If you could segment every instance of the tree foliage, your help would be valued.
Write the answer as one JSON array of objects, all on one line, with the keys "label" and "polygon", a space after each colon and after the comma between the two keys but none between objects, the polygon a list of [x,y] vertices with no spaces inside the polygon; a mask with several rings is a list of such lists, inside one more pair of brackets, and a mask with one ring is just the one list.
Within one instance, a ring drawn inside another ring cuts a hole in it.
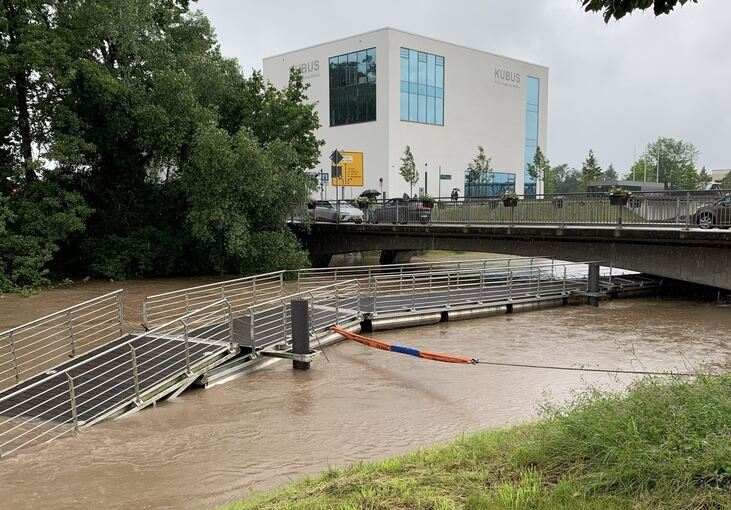
[{"label": "tree foliage", "polygon": [[728,172],[720,182],[721,188],[725,190],[731,190],[731,172]]},{"label": "tree foliage", "polygon": [[[23,197],[48,193],[51,198],[63,195],[82,223],[54,232],[57,249],[37,248],[38,275],[54,272],[82,276],[127,277],[273,268],[302,256],[298,245],[285,229],[285,210],[306,201],[305,191],[310,183],[305,172],[319,161],[321,142],[314,134],[320,123],[313,105],[308,100],[300,72],[292,71],[288,85],[279,91],[256,72],[246,79],[236,61],[221,56],[213,30],[204,15],[189,12],[187,0],[81,0],[73,3],[54,0],[4,0],[0,12],[0,188],[5,199],[0,203],[0,222],[12,235],[29,216],[17,214]],[[210,160],[227,172],[225,182],[235,183],[238,198],[217,184],[209,173],[201,173],[201,147],[208,147],[226,161]],[[206,222],[220,213],[223,202],[234,212],[214,238],[227,246],[209,251]],[[1,271],[7,281],[21,281],[8,275],[16,265],[5,250],[0,251]],[[272,174],[265,178],[252,175],[249,163]],[[55,184],[37,191],[31,184],[37,180]],[[277,250],[276,256],[262,256],[264,246]],[[212,191],[227,192],[217,204]],[[255,198],[248,206],[237,205],[238,201]],[[259,207],[270,208],[266,219]],[[190,193],[206,194],[205,200]]]},{"label": "tree foliage", "polygon": [[683,6],[687,3],[697,3],[699,0],[581,0],[582,6],[586,12],[602,12],[605,22],[609,22],[613,18],[617,20],[636,10],[645,10],[652,7],[655,15],[658,16],[672,12],[677,5]]},{"label": "tree foliage", "polygon": [[481,182],[480,181],[487,173],[492,171],[490,164],[491,164],[491,159],[486,156],[484,149],[481,145],[478,145],[478,152],[474,159],[468,166],[468,180],[473,183]]},{"label": "tree foliage", "polygon": [[581,175],[582,187],[585,192],[588,188],[588,182],[602,179],[603,172],[592,150],[590,150],[587,157],[582,164]]},{"label": "tree foliage", "polygon": [[665,183],[668,189],[677,190],[696,190],[701,180],[696,167],[697,160],[700,153],[692,143],[670,138],[661,137],[656,141],[648,144],[645,151],[629,171],[625,178]]},{"label": "tree foliage", "polygon": [[581,171],[570,167],[565,163],[552,167],[551,172],[553,176],[555,193],[563,194],[572,193],[578,193],[584,191],[582,186]]},{"label": "tree foliage", "polygon": [[527,170],[530,176],[537,182],[543,182],[543,193],[554,193],[554,180],[550,163],[543,153],[540,147],[537,147],[536,152],[534,155],[533,161],[527,165]]},{"label": "tree foliage", "polygon": [[409,146],[407,145],[404,150],[404,154],[401,159],[401,165],[399,172],[401,176],[410,187],[410,196],[413,196],[413,186],[417,184],[419,180],[419,174],[416,167],[413,155]]}]

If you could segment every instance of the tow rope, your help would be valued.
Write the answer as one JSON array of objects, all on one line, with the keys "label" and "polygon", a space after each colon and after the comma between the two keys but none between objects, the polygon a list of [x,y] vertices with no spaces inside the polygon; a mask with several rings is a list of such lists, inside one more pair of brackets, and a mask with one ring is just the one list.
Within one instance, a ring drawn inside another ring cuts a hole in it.
[{"label": "tow rope", "polygon": [[387,343],[360,335],[336,326],[331,326],[331,330],[346,338],[371,347],[386,351],[399,353],[434,361],[462,364],[475,364],[478,360],[465,356],[444,354],[418,350],[410,347]]},{"label": "tow rope", "polygon": [[399,353],[434,361],[459,364],[488,365],[506,367],[551,370],[595,372],[614,374],[646,375],[663,376],[676,376],[691,377],[699,375],[695,373],[659,371],[608,369],[581,367],[573,367],[516,363],[483,361],[466,356],[445,354],[419,350],[406,346],[392,344],[364,336],[333,325],[330,329],[334,332],[348,339],[355,341],[364,345],[386,351]]}]

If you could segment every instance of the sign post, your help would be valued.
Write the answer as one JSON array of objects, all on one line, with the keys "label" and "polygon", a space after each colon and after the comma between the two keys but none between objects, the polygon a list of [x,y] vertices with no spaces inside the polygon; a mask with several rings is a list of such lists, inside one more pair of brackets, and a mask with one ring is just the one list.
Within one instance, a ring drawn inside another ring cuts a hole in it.
[{"label": "sign post", "polygon": [[[339,165],[343,159],[343,155],[341,154],[339,150],[335,149],[330,156],[331,162],[335,165],[331,167],[332,175],[332,183],[335,187],[336,195],[336,220],[338,224],[340,221],[340,202],[338,199],[337,188],[337,184],[336,180],[341,178],[342,171]],[[343,189],[343,199],[344,197],[344,187]]]}]

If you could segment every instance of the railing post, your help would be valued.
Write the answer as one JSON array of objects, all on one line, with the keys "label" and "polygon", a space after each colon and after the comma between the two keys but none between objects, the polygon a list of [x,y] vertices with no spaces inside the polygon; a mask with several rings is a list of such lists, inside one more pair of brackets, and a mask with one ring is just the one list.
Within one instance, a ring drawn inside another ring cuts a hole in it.
[{"label": "railing post", "polygon": [[229,319],[229,352],[235,352],[234,329],[234,319],[231,305],[228,301],[224,301],[224,303],[227,308]]},{"label": "railing post", "polygon": [[483,271],[480,271],[479,291],[478,298],[478,304],[482,304],[483,302],[483,297],[484,277],[484,268]]},{"label": "railing post", "polygon": [[378,280],[374,278],[373,299],[373,316],[377,316],[377,312],[378,290]]},{"label": "railing post", "polygon": [[690,192],[686,192],[686,215],[685,230],[689,230],[690,228],[690,218],[691,214],[690,212],[691,208],[690,203]]},{"label": "railing post", "polygon": [[69,333],[71,351],[70,355],[71,357],[75,356],[75,342],[73,324],[73,320],[71,317],[71,313],[70,310],[67,314],[67,322]]},{"label": "railing post", "polygon": [[189,377],[192,373],[190,360],[189,337],[188,324],[183,318],[178,320],[183,324],[184,332],[184,348],[186,368],[186,373]]},{"label": "railing post", "polygon": [[282,337],[282,342],[283,340],[286,344],[287,334],[287,304],[285,300],[281,299],[280,298],[280,302],[282,305],[282,328],[283,328],[282,332],[283,336]]},{"label": "railing post", "polygon": [[451,274],[448,269],[447,272],[447,301],[446,308],[450,308],[451,304]]},{"label": "railing post", "polygon": [[566,295],[567,272],[567,269],[565,265],[564,264],[563,271],[563,278],[562,291],[562,295]]},{"label": "railing post", "polygon": [[135,393],[135,400],[137,405],[141,405],[142,401],[140,393],[138,365],[137,360],[136,349],[130,343],[130,349],[132,368],[134,389]]},{"label": "railing post", "polygon": [[19,374],[19,368],[17,360],[17,356],[14,343],[12,330],[9,335],[9,340],[12,359],[15,376],[16,383],[18,383],[20,379]]},{"label": "railing post", "polygon": [[124,332],[124,311],[122,298],[122,294],[121,293],[117,295],[118,316],[120,336],[123,336]]},{"label": "railing post", "polygon": [[539,268],[537,268],[537,278],[536,297],[539,298],[540,298],[541,275],[541,269]]},{"label": "railing post", "polygon": [[335,326],[339,325],[339,288],[336,284],[335,289]]},{"label": "railing post", "polygon": [[412,274],[412,294],[411,311],[414,312],[415,310],[415,306],[416,286],[416,278],[414,274]]},{"label": "railing post", "polygon": [[186,291],[184,295],[185,297],[185,308],[186,314],[189,313],[190,309],[189,302],[189,293]]},{"label": "railing post", "polygon": [[71,407],[72,419],[75,431],[78,432],[79,428],[78,423],[78,418],[77,405],[74,384],[73,379],[68,372],[66,374],[68,382],[70,399]]},{"label": "railing post", "polygon": [[252,304],[256,304],[257,300],[257,290],[256,279],[255,277],[252,281]]},{"label": "railing post", "polygon": [[256,351],[255,328],[255,315],[251,306],[248,309],[249,313],[250,321],[249,331],[251,343],[252,355],[254,358],[256,355]]},{"label": "railing post", "polygon": [[221,299],[226,299],[225,292],[225,288],[224,283],[221,283],[220,286]]},{"label": "railing post", "polygon": [[[283,283],[284,273],[282,270],[279,275],[279,296],[281,296],[284,294]],[[298,273],[298,284],[297,288],[299,293],[299,270]]]},{"label": "railing post", "polygon": [[511,269],[508,269],[508,301],[512,301],[513,281],[513,273]]},{"label": "railing post", "polygon": [[143,302],[142,317],[143,315],[143,325],[146,330],[150,329],[149,328],[148,315],[148,300],[146,296]]},{"label": "railing post", "polygon": [[401,265],[399,271],[399,292],[401,293],[403,290],[403,265]]}]

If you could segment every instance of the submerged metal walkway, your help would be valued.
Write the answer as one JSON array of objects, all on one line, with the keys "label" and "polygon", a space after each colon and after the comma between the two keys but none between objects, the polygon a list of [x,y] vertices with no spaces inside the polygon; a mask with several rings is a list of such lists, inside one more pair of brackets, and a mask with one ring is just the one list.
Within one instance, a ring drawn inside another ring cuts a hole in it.
[{"label": "submerged metal walkway", "polygon": [[[222,299],[140,335],[127,335],[82,353],[70,350],[72,328],[66,328],[66,338],[57,331],[56,321],[60,315],[66,317],[79,311],[74,307],[14,329],[11,351],[16,352],[29,346],[15,343],[19,337],[33,344],[39,362],[21,372],[16,360],[12,373],[29,374],[26,378],[0,392],[0,458],[22,447],[50,440],[103,420],[141,409],[163,398],[175,395],[186,388],[212,368],[237,355],[240,349],[233,341],[233,318],[229,304]],[[103,296],[90,307],[84,303],[88,324],[96,324],[100,316],[95,313],[107,298]],[[48,368],[49,360],[64,356],[67,360]],[[55,334],[53,343],[42,340],[50,333]],[[0,338],[11,336],[1,333]]]}]

